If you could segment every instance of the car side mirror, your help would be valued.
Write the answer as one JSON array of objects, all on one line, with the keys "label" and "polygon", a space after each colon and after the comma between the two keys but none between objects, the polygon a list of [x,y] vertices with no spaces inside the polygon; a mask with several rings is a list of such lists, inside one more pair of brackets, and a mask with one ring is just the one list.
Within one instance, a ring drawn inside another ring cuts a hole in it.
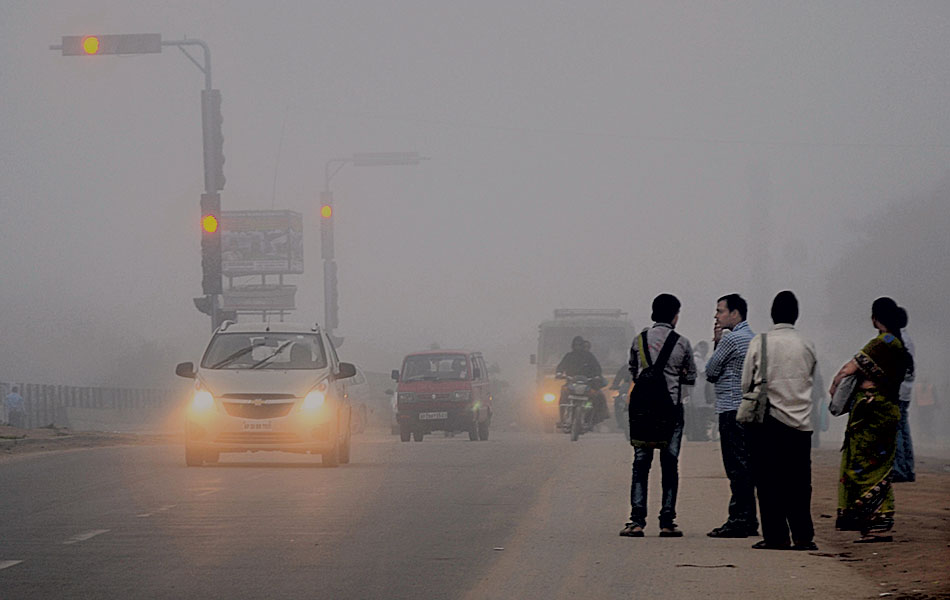
[{"label": "car side mirror", "polygon": [[392,370],[391,373],[391,377],[394,381],[398,382],[399,380],[399,370]]},{"label": "car side mirror", "polygon": [[480,369],[476,367],[476,368],[473,369],[473,379],[477,379],[475,380],[481,379],[481,374]]},{"label": "car side mirror", "polygon": [[537,355],[535,354],[531,354],[530,357],[530,364],[532,365],[536,365],[537,363]]},{"label": "car side mirror", "polygon": [[356,374],[356,367],[351,363],[343,362],[339,362],[339,370],[337,376],[338,379],[344,379],[354,377]]},{"label": "car side mirror", "polygon": [[196,374],[193,362],[182,362],[177,365],[175,371],[176,375],[180,377],[193,379],[196,378]]}]

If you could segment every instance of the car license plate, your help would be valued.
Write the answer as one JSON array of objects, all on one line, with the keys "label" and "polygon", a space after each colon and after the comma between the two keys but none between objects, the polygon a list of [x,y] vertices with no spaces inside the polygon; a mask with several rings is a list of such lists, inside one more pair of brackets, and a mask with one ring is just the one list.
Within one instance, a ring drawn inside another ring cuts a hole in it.
[{"label": "car license plate", "polygon": [[433,412],[419,413],[419,420],[433,420],[448,419],[448,413],[443,411],[444,412]]},{"label": "car license plate", "polygon": [[573,400],[585,400],[588,398],[585,396],[570,395],[569,394],[568,399]]},{"label": "car license plate", "polygon": [[244,421],[244,431],[268,431],[272,430],[272,425],[271,421]]}]

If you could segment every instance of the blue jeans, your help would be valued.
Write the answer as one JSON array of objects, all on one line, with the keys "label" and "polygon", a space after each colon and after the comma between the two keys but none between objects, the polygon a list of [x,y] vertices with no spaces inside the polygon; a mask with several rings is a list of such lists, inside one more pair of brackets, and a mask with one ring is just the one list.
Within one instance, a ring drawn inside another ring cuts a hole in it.
[{"label": "blue jeans", "polygon": [[915,482],[915,473],[913,448],[908,417],[909,402],[898,401],[901,418],[897,429],[896,448],[896,452],[893,470],[893,482]]},{"label": "blue jeans", "polygon": [[[659,516],[660,528],[672,528],[676,516],[675,508],[678,485],[678,461],[683,431],[683,423],[681,419],[674,431],[670,442],[666,448],[659,449],[662,474],[662,504]],[[655,449],[636,447],[634,453],[634,460],[632,465],[631,502],[631,513],[630,522],[642,528],[646,526],[646,504],[649,474]]]}]

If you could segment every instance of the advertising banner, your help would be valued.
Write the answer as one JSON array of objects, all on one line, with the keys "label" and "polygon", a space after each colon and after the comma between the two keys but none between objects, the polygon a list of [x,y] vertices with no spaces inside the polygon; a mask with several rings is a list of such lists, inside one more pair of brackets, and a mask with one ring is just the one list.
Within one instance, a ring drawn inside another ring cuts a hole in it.
[{"label": "advertising banner", "polygon": [[279,211],[256,210],[252,211],[225,211],[221,212],[222,271],[225,276],[235,276],[265,274],[300,274],[304,273],[303,258],[303,219],[300,213],[285,210]]}]

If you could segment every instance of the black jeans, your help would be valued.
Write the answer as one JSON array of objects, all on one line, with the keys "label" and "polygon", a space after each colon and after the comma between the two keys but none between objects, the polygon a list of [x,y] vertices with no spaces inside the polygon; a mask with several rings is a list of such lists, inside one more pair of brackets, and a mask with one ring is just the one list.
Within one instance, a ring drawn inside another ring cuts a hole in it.
[{"label": "black jeans", "polygon": [[754,484],[746,430],[736,419],[736,411],[728,411],[719,414],[719,427],[722,457],[725,471],[730,483],[731,497],[729,502],[727,526],[750,531],[757,529],[758,525],[756,513]]},{"label": "black jeans", "polygon": [[811,466],[810,457],[812,432],[795,430],[768,415],[763,424],[749,427],[752,460],[760,512],[763,538],[767,544],[781,546],[791,543],[802,545],[813,542],[814,528],[810,512],[811,494]]},{"label": "black jeans", "polygon": [[[675,428],[670,442],[667,447],[659,450],[662,475],[662,504],[659,516],[660,528],[673,527],[676,515],[675,508],[678,485],[678,461],[683,431],[683,423],[681,418],[679,423]],[[631,513],[630,522],[642,528],[646,526],[646,504],[649,474],[654,454],[654,449],[637,447],[634,451],[634,460],[632,466],[632,477],[630,497],[631,501]]]}]

